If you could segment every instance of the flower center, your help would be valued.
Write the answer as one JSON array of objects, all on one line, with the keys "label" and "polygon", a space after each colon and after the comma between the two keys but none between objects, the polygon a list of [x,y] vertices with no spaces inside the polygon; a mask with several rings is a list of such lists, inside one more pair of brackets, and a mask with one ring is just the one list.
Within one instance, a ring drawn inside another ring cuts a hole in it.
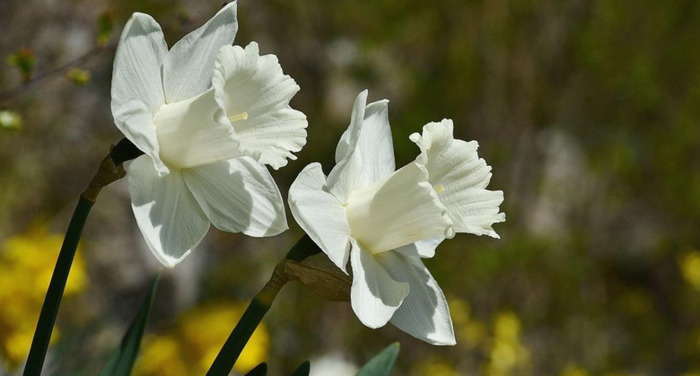
[{"label": "flower center", "polygon": [[228,116],[228,119],[231,123],[243,120],[247,120],[248,118],[248,114],[247,112],[243,112],[236,115],[230,116]]}]

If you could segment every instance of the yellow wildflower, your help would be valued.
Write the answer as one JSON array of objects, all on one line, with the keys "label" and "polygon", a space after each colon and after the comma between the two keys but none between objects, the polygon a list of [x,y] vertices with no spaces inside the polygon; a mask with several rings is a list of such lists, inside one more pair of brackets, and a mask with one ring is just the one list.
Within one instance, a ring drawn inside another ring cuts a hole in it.
[{"label": "yellow wildflower", "polygon": [[[0,247],[0,319],[0,355],[10,368],[18,365],[28,354],[36,324],[63,239],[63,235],[49,233],[46,227],[37,227],[6,240]],[[75,296],[85,290],[87,283],[87,277],[84,260],[79,249],[75,258],[65,289],[64,297]],[[50,342],[55,343],[60,333],[56,327]]]},{"label": "yellow wildflower", "polygon": [[[168,333],[153,336],[144,341],[143,354],[136,365],[134,375],[165,376],[174,376],[206,373],[234,326],[241,317],[245,307],[238,304],[221,303],[197,308],[188,312],[179,318],[174,328]],[[262,324],[254,332],[235,365],[233,369],[240,373],[245,373],[266,359],[269,351],[270,341],[266,327]]]},{"label": "yellow wildflower", "polygon": [[513,375],[522,375],[529,366],[529,351],[520,343],[520,322],[517,316],[512,313],[508,312],[506,313],[499,313],[494,320],[494,333],[489,353],[489,361],[485,368],[485,374],[490,376]]},{"label": "yellow wildflower", "polygon": [[700,290],[700,251],[691,251],[683,256],[679,261],[679,266],[681,270],[681,273],[685,281],[695,289]]},{"label": "yellow wildflower", "polygon": [[589,373],[584,369],[578,366],[572,364],[568,364],[562,371],[560,375],[561,376],[589,376]]}]

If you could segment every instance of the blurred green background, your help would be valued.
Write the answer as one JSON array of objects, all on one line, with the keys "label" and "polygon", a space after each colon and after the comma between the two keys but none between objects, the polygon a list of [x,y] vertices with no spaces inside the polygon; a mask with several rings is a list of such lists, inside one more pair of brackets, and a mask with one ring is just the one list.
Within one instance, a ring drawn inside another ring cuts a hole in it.
[{"label": "blurred green background", "polygon": [[[429,346],[390,326],[376,331],[362,326],[347,303],[328,303],[296,283],[285,287],[235,370],[244,372],[266,359],[274,375],[284,375],[310,357],[313,375],[346,375],[395,339],[402,345],[395,375],[700,375],[700,23],[700,3],[696,0],[651,1],[575,0],[367,0],[242,0],[239,5],[238,45],[259,41],[261,52],[277,54],[284,70],[302,86],[291,105],[309,116],[308,142],[297,160],[273,174],[284,196],[297,173],[308,163],[319,160],[329,172],[338,139],[348,124],[354,96],[367,87],[371,100],[388,99],[398,166],[413,160],[419,151],[407,138],[431,120],[454,119],[456,137],[480,142],[480,154],[494,168],[491,189],[504,190],[507,222],[495,226],[502,240],[461,235],[441,245],[435,258],[426,262],[449,299],[459,344],[450,348]],[[0,75],[0,374],[12,374],[21,368],[61,240],[75,202],[111,145],[122,137],[111,120],[109,89],[114,49],[122,26],[135,10],[152,14],[162,25],[170,45],[214,14],[221,1],[149,0],[0,0],[0,58],[4,59]],[[165,271],[137,370],[138,375],[202,375],[248,301],[266,281],[275,265],[302,234],[288,213],[291,230],[273,238],[256,239],[212,230],[192,255],[174,270]],[[81,250],[58,320],[58,330],[47,368],[47,375],[92,375],[98,372],[134,314],[158,265],[147,249],[131,214],[125,180],[104,189],[88,221]],[[74,70],[62,69],[46,77],[41,75],[91,52]],[[37,84],[17,89],[25,76]]]}]

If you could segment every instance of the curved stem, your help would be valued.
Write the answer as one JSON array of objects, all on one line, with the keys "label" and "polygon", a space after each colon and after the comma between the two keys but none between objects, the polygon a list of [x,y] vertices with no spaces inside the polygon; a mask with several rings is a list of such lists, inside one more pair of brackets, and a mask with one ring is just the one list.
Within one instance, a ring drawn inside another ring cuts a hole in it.
[{"label": "curved stem", "polygon": [[128,141],[121,140],[103,160],[97,172],[91,181],[87,189],[81,195],[68,227],[56,264],[41,311],[23,375],[28,376],[39,376],[41,373],[60,304],[80,238],[89,213],[102,187],[125,176],[125,172],[122,165],[125,160],[134,158],[133,145]]},{"label": "curved stem", "polygon": [[309,236],[305,235],[294,245],[285,258],[276,267],[271,278],[263,288],[253,299],[236,326],[226,341],[209,370],[206,376],[228,376],[243,349],[257,327],[265,316],[282,287],[295,277],[288,274],[287,261],[300,262],[308,257],[321,252]]},{"label": "curved stem", "polygon": [[270,308],[273,301],[281,289],[288,280],[284,275],[284,260],[276,268],[271,278],[259,293],[254,297],[236,326],[226,341],[206,375],[209,376],[225,376],[229,374],[240,354],[255,330],[260,323],[267,312]]}]

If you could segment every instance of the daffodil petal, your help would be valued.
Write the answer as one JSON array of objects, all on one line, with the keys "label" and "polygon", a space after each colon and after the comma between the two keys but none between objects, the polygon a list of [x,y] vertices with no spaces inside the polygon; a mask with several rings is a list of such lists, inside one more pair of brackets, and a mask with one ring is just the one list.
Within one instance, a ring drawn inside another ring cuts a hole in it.
[{"label": "daffodil petal", "polygon": [[392,250],[422,240],[440,236],[453,237],[452,223],[445,207],[440,201],[429,183],[427,174],[421,166],[413,163],[402,168],[383,180],[352,193],[345,207],[352,236],[365,248],[375,253]]},{"label": "daffodil petal", "polygon": [[122,104],[117,109],[113,111],[115,122],[125,136],[135,145],[148,156],[150,156],[155,169],[162,175],[169,173],[169,169],[163,162],[160,156],[160,147],[158,143],[156,128],[146,103],[138,99],[133,99]]},{"label": "daffodil petal", "polygon": [[159,171],[166,173],[168,169],[160,162],[158,155],[158,145],[153,117],[164,101],[163,87],[160,70],[162,62],[167,53],[167,46],[160,27],[156,21],[149,15],[140,13],[134,13],[125,26],[121,35],[115,56],[111,90],[111,108],[115,123],[119,130],[142,151],[152,157]]},{"label": "daffodil petal", "polygon": [[447,302],[441,289],[429,271],[418,257],[411,257],[395,252],[386,252],[376,255],[377,260],[389,274],[395,280],[409,284],[410,292],[401,305],[391,318],[391,323],[410,335],[434,345],[452,345],[456,344],[453,326]]},{"label": "daffodil petal", "polygon": [[259,55],[258,43],[252,42],[244,49],[238,46],[226,46],[222,47],[216,61],[213,82],[217,101],[225,111],[223,118],[229,120],[239,138],[241,151],[253,157],[259,162],[277,169],[286,165],[288,159],[296,159],[293,153],[302,149],[306,142],[306,128],[308,124],[306,117],[302,112],[292,109],[289,105],[290,100],[299,91],[299,87],[291,77],[283,73],[275,55]]},{"label": "daffodil petal", "polygon": [[346,216],[345,210],[336,197],[329,193],[326,189],[326,178],[319,163],[312,163],[302,170],[290,188],[288,201],[292,213],[297,222],[311,238],[327,255],[332,262],[347,274],[346,267],[349,257],[350,239],[350,231]]},{"label": "daffodil petal", "polygon": [[364,90],[356,96],[351,113],[351,118],[349,126],[342,135],[336,148],[335,157],[336,164],[340,164],[356,147],[362,128],[368,95],[368,90]]},{"label": "daffodil petal", "polygon": [[499,237],[492,227],[493,223],[505,222],[505,213],[499,213],[499,207],[503,200],[503,191],[490,191],[486,189],[491,179],[491,168],[484,160],[479,158],[477,153],[478,145],[475,141],[467,142],[453,138],[453,124],[451,120],[446,119],[439,123],[430,123],[424,126],[422,135],[417,133],[412,134],[410,139],[421,148],[421,153],[415,162],[426,167],[429,174],[429,180],[435,189],[440,199],[447,208],[450,216],[454,222],[454,228],[456,232],[464,232],[479,235],[487,235],[495,238]]},{"label": "daffodil petal", "polygon": [[193,31],[180,40],[172,47],[164,61],[163,70],[165,96],[167,103],[175,103],[199,95],[210,88],[215,61],[221,47],[232,44],[238,29],[237,16],[237,2],[233,1],[224,7],[204,25]]},{"label": "daffodil petal", "polygon": [[388,101],[384,100],[371,103],[366,105],[367,93],[366,89],[357,96],[353,109],[350,126],[343,134],[336,150],[336,166],[331,172],[328,179],[332,192],[343,201],[347,200],[351,192],[365,187],[384,178],[394,172],[395,166],[392,137],[388,117]]},{"label": "daffodil petal", "polygon": [[287,225],[282,197],[275,183],[267,169],[249,157],[242,157],[189,169],[183,169],[182,174],[186,184],[208,218],[214,226],[221,230],[229,232],[241,232],[250,236],[261,237],[277,235],[287,229]]},{"label": "daffodil petal", "polygon": [[351,288],[351,303],[353,310],[363,324],[371,328],[378,328],[385,325],[400,306],[409,293],[409,284],[405,282],[400,282],[393,279],[369,251],[364,249],[356,242],[352,240],[351,262],[353,274],[353,280]]},{"label": "daffodil petal", "polygon": [[415,257],[426,258],[430,258],[434,257],[436,248],[440,244],[445,240],[445,236],[436,236],[428,239],[420,240],[416,242],[396,249],[396,251],[408,256]]},{"label": "daffodil petal", "polygon": [[177,103],[164,105],[157,114],[154,120],[158,140],[160,148],[160,157],[168,164],[177,168],[190,168],[230,159],[240,156],[236,134],[228,122],[219,121],[218,114],[220,110],[214,98],[214,90],[210,90],[200,95]]},{"label": "daffodil petal", "polygon": [[207,233],[209,226],[209,222],[185,184],[182,176],[176,169],[166,176],[159,176],[149,156],[143,154],[128,165],[128,184],[132,202],[132,207],[138,226],[142,233],[148,246],[158,260],[164,265],[171,268],[181,262],[202,239]]}]

